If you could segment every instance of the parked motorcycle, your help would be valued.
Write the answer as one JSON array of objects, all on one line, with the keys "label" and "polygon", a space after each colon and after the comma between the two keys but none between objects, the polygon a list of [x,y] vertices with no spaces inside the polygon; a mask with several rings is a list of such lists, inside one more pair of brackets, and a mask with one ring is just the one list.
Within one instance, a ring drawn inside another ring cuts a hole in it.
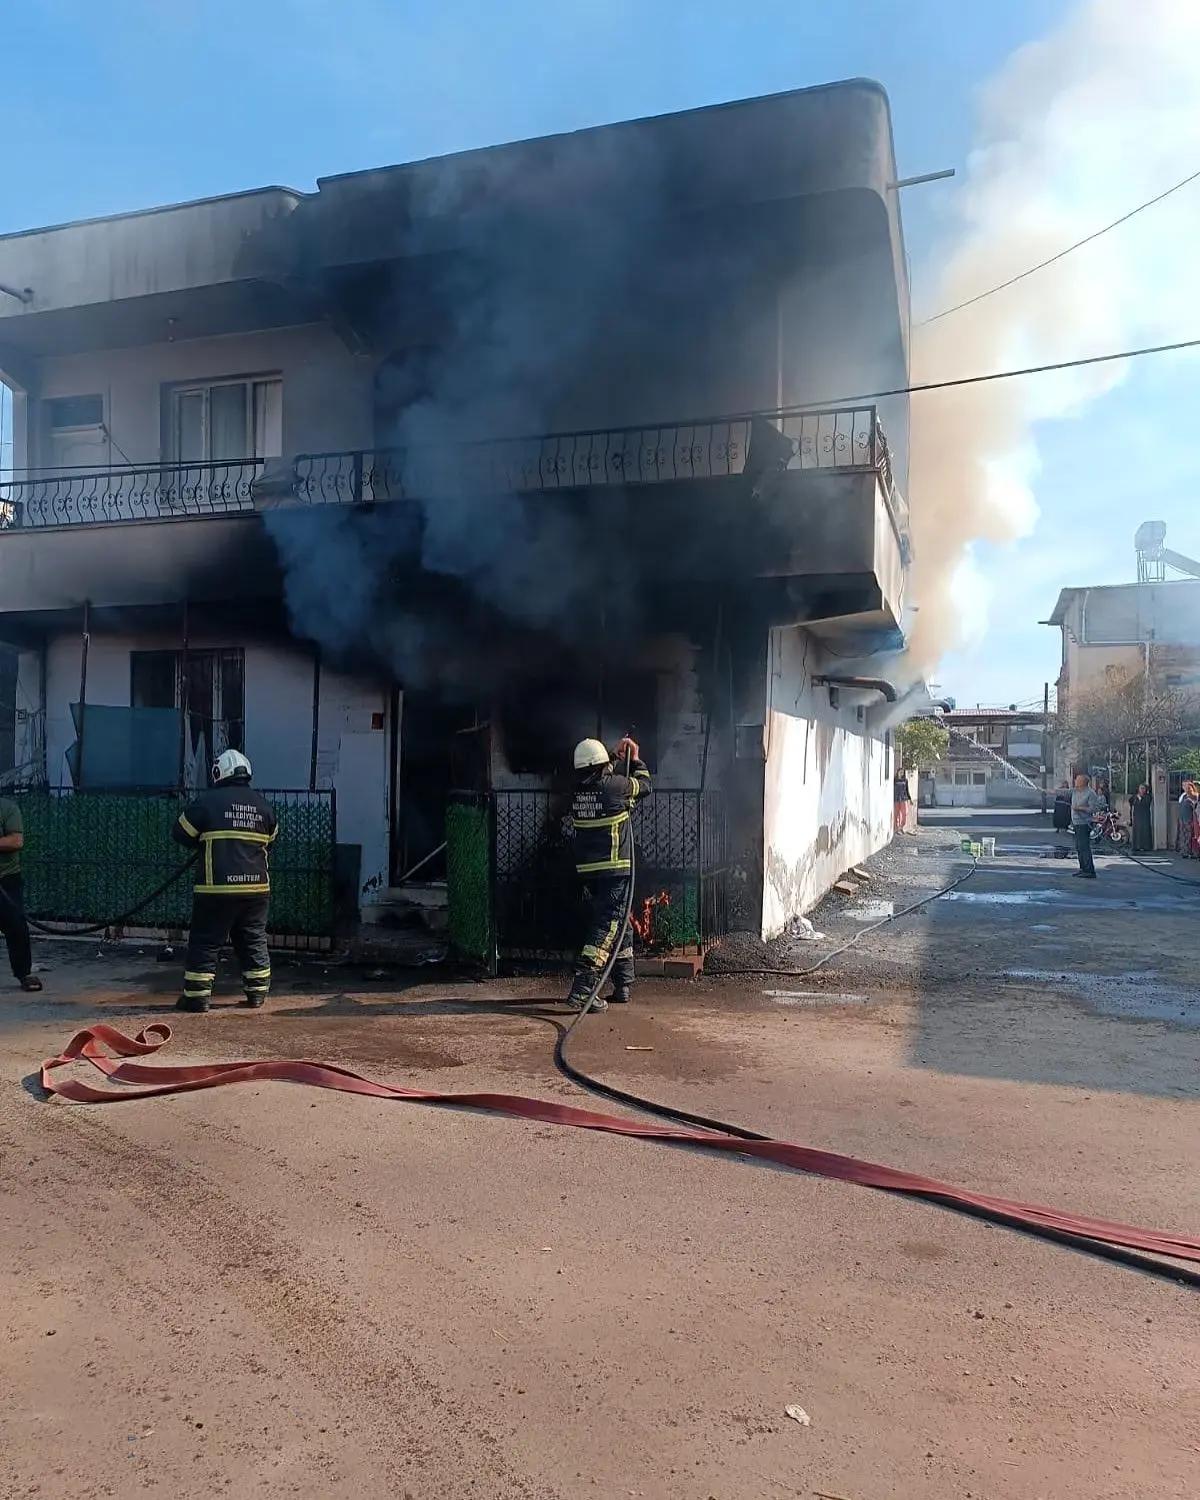
[{"label": "parked motorcycle", "polygon": [[1107,809],[1094,818],[1091,830],[1091,841],[1095,846],[1107,843],[1117,847],[1126,841],[1129,835],[1119,822],[1116,813]]}]

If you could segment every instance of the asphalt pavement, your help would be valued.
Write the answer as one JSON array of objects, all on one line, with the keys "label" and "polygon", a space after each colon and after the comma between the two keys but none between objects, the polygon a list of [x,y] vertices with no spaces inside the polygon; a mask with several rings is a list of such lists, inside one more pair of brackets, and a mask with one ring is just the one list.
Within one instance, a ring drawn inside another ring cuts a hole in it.
[{"label": "asphalt pavement", "polygon": [[[417,1088],[506,1091],[596,1106],[550,1067],[562,981],[525,978],[479,983],[318,963],[281,968],[266,1011],[241,1012],[228,974],[211,1015],[176,1016],[178,970],[136,950],[40,944],[46,991],[0,997],[0,1495],[68,1500],[160,1494],[341,1500],[369,1493],[423,1500],[625,1500],[776,1500],[780,1495],[865,1500],[1191,1500],[1200,1490],[1198,1301],[1191,1290],[923,1203],[727,1158],[469,1112],[360,1099],[269,1083],[100,1107],[48,1104],[37,1094],[37,1063],[97,1017],[131,1031],[161,1019],[175,1027],[170,1062],[308,1055]],[[584,1020],[575,1061],[619,1086],[765,1132],[1011,1197],[1193,1234],[1200,1230],[1200,1060],[1191,937],[1200,898],[1179,861],[1101,856],[1096,883],[1077,882],[1038,815],[937,816],[877,858],[865,889],[813,913],[821,939],[778,946],[780,973],[641,984],[634,1005]],[[956,847],[962,825],[996,834],[997,858],[975,863]]]}]

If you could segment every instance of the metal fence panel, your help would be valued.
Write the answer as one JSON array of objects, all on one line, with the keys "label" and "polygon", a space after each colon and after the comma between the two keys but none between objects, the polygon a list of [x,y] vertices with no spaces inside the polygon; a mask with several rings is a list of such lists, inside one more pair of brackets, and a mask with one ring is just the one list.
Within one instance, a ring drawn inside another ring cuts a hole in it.
[{"label": "metal fence panel", "polygon": [[[634,832],[637,866],[634,913],[640,949],[697,948],[725,934],[728,914],[724,801],[719,793],[670,789],[657,791],[634,811]],[[495,791],[495,924],[497,949],[506,958],[535,960],[566,955],[577,949],[586,913],[566,827],[570,799],[545,791]]]},{"label": "metal fence panel", "polygon": [[[97,923],[122,915],[178,869],[186,851],[172,841],[171,830],[186,800],[176,792],[38,788],[8,793],[21,809],[25,835],[22,863],[27,908],[33,917],[68,923]],[[336,840],[335,799],[331,791],[265,790],[280,822],[279,836],[270,853],[272,892],[269,931],[293,947],[331,938],[334,925],[333,851]],[[190,918],[192,876],[187,874],[131,919],[127,925],[150,928],[186,928]]]},{"label": "metal fence panel", "polygon": [[580,944],[584,913],[563,820],[569,811],[569,802],[545,790],[508,790],[495,792],[495,875],[497,942],[500,953],[511,959],[535,959],[568,953]]},{"label": "metal fence panel", "polygon": [[279,834],[270,852],[272,893],[268,931],[276,935],[300,940],[332,938],[335,924],[335,892],[334,853],[336,842],[336,794],[331,790],[265,790],[264,794],[279,817]]}]

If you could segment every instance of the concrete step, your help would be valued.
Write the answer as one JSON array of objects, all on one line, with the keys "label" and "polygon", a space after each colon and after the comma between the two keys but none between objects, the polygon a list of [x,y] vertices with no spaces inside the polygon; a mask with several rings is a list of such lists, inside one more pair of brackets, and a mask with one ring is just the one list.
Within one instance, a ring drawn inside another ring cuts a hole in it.
[{"label": "concrete step", "polygon": [[419,926],[436,933],[444,932],[448,921],[448,889],[445,882],[412,882],[399,887],[388,887],[377,895],[373,901],[362,905],[362,920],[364,924],[398,927]]},{"label": "concrete step", "polygon": [[397,887],[387,887],[380,897],[382,902],[392,904],[405,904],[427,908],[440,908],[444,909],[448,907],[448,887],[445,881],[418,882],[413,881]]}]

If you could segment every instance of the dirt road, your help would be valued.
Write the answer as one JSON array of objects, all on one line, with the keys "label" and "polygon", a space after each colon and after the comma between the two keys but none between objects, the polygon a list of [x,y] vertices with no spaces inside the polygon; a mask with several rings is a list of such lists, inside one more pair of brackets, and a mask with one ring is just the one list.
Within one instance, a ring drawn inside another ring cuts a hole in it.
[{"label": "dirt road", "polygon": [[[426,1500],[574,1497],[752,1500],[822,1494],[852,1500],[1144,1500],[1200,1494],[1200,1304],[1195,1293],[923,1205],[723,1159],[508,1120],[264,1085],[96,1109],[41,1103],[28,1075],[83,1022],[101,1016],[132,1031],[170,1006],[178,974],[137,955],[58,949],[44,996],[0,1000],[0,1496],[348,1496],[367,1493]],[[1200,907],[1200,895],[1125,865],[1080,894],[1067,866],[1016,851],[962,888],[988,900],[946,902],[866,940],[816,980],[740,979],[641,988],[638,1005],[588,1022],[578,1061],[629,1087],[767,1131],[1019,1197],[1194,1233],[1200,1228],[1200,1041],[1179,934]],[[325,1057],[398,1082],[569,1097],[575,1093],[551,1071],[550,982],[412,986],[299,967],[285,971],[268,1013],[177,1017],[171,1061],[273,1054]],[[1012,826],[999,842],[1036,851],[1042,834]],[[897,858],[880,890],[902,896],[905,873]],[[852,929],[853,915],[830,914],[831,936]],[[810,1414],[807,1428],[784,1415],[790,1403]]]}]

